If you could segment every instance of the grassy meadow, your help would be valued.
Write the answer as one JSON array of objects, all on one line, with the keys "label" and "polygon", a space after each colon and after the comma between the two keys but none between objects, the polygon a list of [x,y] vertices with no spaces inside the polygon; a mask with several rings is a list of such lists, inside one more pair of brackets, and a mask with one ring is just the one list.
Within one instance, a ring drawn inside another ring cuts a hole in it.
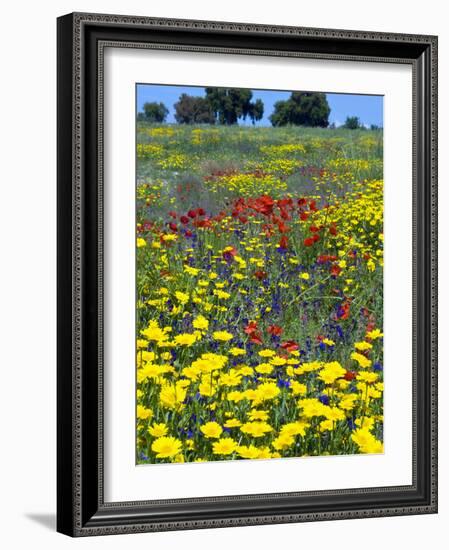
[{"label": "grassy meadow", "polygon": [[136,252],[137,256],[136,350],[137,416],[136,458],[137,464],[331,455],[383,452],[383,317],[383,130],[361,130],[278,127],[158,125],[137,122]]}]

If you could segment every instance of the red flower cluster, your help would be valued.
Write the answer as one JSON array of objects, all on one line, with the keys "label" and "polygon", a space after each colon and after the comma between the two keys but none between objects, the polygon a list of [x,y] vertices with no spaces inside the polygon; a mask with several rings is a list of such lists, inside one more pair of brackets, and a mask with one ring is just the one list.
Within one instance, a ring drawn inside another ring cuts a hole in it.
[{"label": "red flower cluster", "polygon": [[[286,222],[291,221],[296,208],[301,220],[307,220],[311,212],[316,212],[318,209],[314,200],[309,201],[304,198],[300,198],[295,201],[291,197],[276,200],[266,194],[255,198],[239,198],[234,203],[232,211],[232,216],[239,219],[240,222],[247,223],[249,216],[261,214],[267,218],[267,223],[263,224],[263,229],[267,237],[271,237],[276,230],[283,235],[291,230]],[[310,231],[316,234],[304,241],[305,246],[310,246],[319,240],[318,232],[323,228],[311,225]],[[288,239],[282,236],[279,246],[282,250],[288,248]]]},{"label": "red flower cluster", "polygon": [[337,256],[333,255],[319,255],[317,258],[317,263],[319,264],[323,264],[327,262],[337,261]]},{"label": "red flower cluster", "polygon": [[[258,328],[257,322],[252,321],[242,330],[251,337],[248,339],[253,343],[260,345],[264,344],[263,343],[262,331]],[[299,345],[295,341],[289,340],[281,343],[281,348],[289,353],[299,350]],[[271,335],[280,336],[283,332],[282,326],[274,325],[270,325],[266,331]]]},{"label": "red flower cluster", "polygon": [[267,330],[268,330],[269,334],[277,336],[279,336],[282,334],[283,330],[280,326],[276,325],[270,325]]},{"label": "red flower cluster", "polygon": [[304,245],[307,247],[309,247],[320,240],[320,236],[319,235],[315,233],[312,237],[308,237],[304,239]]},{"label": "red flower cluster", "polygon": [[285,350],[290,353],[290,352],[299,350],[299,345],[294,341],[290,340],[282,343],[281,342],[281,347]]},{"label": "red flower cluster", "polygon": [[275,205],[275,201],[269,196],[265,195],[254,199],[247,199],[247,208],[253,209],[253,210],[266,216],[269,216],[273,214],[273,209]]},{"label": "red flower cluster", "polygon": [[154,223],[149,221],[145,221],[140,225],[138,225],[137,229],[137,233],[141,233],[149,231],[152,231],[154,227]]},{"label": "red flower cluster", "polygon": [[340,309],[337,315],[338,320],[347,320],[350,314],[350,303],[349,299],[347,299],[341,304]]},{"label": "red flower cluster", "polygon": [[333,264],[331,267],[330,272],[332,276],[337,276],[341,273],[342,269],[336,264]]},{"label": "red flower cluster", "polygon": [[[190,209],[186,215],[180,215],[179,218],[180,223],[187,226],[190,222],[196,227],[211,227],[211,223],[210,219],[206,217],[206,211],[202,208],[198,208],[194,209]],[[169,228],[174,232],[178,231],[178,225],[173,221],[168,223]],[[174,220],[178,219],[178,214],[174,211],[169,211],[168,214]],[[185,236],[190,236],[193,234],[189,231],[187,231]]]},{"label": "red flower cluster", "polygon": [[[290,197],[277,200],[268,195],[263,195],[253,198],[247,198],[241,197],[235,201],[230,212],[233,218],[238,219],[241,223],[246,224],[250,216],[256,216],[260,214],[266,218],[266,222],[261,226],[267,237],[271,237],[277,232],[281,234],[279,249],[286,250],[290,244],[286,234],[291,230],[288,222],[292,220],[296,211],[302,221],[307,220],[310,214],[318,210],[315,200],[308,200],[304,198],[300,198],[295,201]],[[213,217],[206,216],[206,211],[202,208],[191,209],[185,214],[179,215],[173,211],[167,212],[173,220],[177,220],[184,226],[191,224],[195,227],[212,228],[229,214],[223,211]],[[309,228],[312,235],[304,239],[303,244],[307,247],[311,247],[321,239],[320,234],[326,228],[322,225],[318,226],[312,224]],[[213,179],[221,176],[232,175],[236,171],[218,171],[205,178]],[[330,234],[337,235],[337,230],[335,223],[331,223],[328,228]],[[178,224],[172,221],[167,224],[172,231],[178,231]],[[264,177],[264,173],[260,171],[254,171],[254,177]],[[186,231],[185,236],[192,236],[191,231]]]},{"label": "red flower cluster", "polygon": [[244,332],[250,336],[249,340],[253,343],[260,345],[263,343],[262,339],[262,335],[260,331],[257,326],[257,324],[255,321],[251,321],[244,329]]}]

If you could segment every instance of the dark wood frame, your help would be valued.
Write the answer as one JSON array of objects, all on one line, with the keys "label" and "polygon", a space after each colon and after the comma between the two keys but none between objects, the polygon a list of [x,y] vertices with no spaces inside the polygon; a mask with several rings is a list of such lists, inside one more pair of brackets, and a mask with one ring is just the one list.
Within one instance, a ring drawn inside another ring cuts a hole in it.
[{"label": "dark wood frame", "polygon": [[[77,536],[289,522],[426,513],[437,512],[437,298],[437,236],[437,37],[429,36],[164,19],[77,13],[58,18],[58,417],[58,465],[57,530],[68,535]],[[280,55],[411,64],[413,69],[413,192],[413,387],[413,482],[411,486],[223,497],[158,501],[105,503],[103,497],[102,458],[103,378],[102,341],[102,191],[102,117],[103,47],[108,46],[161,48],[194,51],[219,51],[225,54]]]}]

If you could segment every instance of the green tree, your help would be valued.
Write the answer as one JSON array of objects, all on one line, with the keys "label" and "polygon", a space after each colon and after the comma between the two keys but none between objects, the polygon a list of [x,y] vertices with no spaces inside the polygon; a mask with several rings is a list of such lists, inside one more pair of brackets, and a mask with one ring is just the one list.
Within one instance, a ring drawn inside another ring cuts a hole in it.
[{"label": "green tree", "polygon": [[146,102],[143,106],[143,110],[145,121],[153,123],[160,123],[164,122],[169,112],[165,105],[161,101],[160,103],[154,102]]},{"label": "green tree", "polygon": [[229,125],[236,124],[239,119],[243,118],[244,120],[249,116],[253,123],[257,120],[261,119],[263,115],[263,103],[260,99],[253,103],[251,100],[253,95],[251,90],[247,89],[229,88],[206,88],[206,98],[215,116],[219,123]]},{"label": "green tree", "polygon": [[202,123],[215,124],[215,115],[207,99],[203,97],[191,96],[187,94],[183,93],[179,98],[178,102],[174,104],[175,112],[175,119],[178,123],[193,124],[200,124]]},{"label": "green tree", "polygon": [[293,92],[288,100],[280,101],[275,103],[273,112],[269,118],[273,126],[298,125],[312,127],[327,127],[329,123],[330,108],[325,93],[307,92]]},{"label": "green tree", "polygon": [[257,99],[254,103],[251,103],[249,111],[249,117],[253,124],[257,121],[261,120],[263,118],[264,110],[264,105],[261,99]]},{"label": "green tree", "polygon": [[355,116],[348,116],[343,126],[344,128],[353,130],[362,128],[362,126],[359,117]]}]

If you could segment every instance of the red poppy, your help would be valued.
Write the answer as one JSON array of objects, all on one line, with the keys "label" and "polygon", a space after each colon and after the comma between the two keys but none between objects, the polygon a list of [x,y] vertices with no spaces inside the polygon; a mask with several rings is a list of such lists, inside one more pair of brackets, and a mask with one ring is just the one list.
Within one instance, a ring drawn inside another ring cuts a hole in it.
[{"label": "red poppy", "polygon": [[255,321],[251,321],[243,330],[244,330],[244,332],[250,336],[250,342],[257,344],[262,344],[262,337],[260,332],[258,329],[257,324]]},{"label": "red poppy", "polygon": [[283,330],[280,326],[276,325],[270,325],[268,328],[268,332],[272,335],[279,336],[282,334]]},{"label": "red poppy", "polygon": [[329,228],[329,233],[334,236],[337,235],[338,232],[337,231],[336,224],[334,223],[332,223]]},{"label": "red poppy", "polygon": [[193,233],[189,230],[186,230],[185,233],[185,237],[192,237]]},{"label": "red poppy", "polygon": [[296,351],[299,350],[299,345],[295,342],[291,340],[281,343],[281,347],[291,354],[292,351]]},{"label": "red poppy", "polygon": [[309,227],[310,232],[315,233],[317,233],[320,229],[316,226],[313,225]]},{"label": "red poppy", "polygon": [[169,211],[168,213],[172,218],[176,219],[177,217],[177,216],[176,212],[173,211]]},{"label": "red poppy", "polygon": [[208,228],[212,227],[212,223],[210,219],[206,218],[202,220],[196,220],[193,222],[196,227]]},{"label": "red poppy", "polygon": [[250,342],[256,344],[260,345],[263,343],[261,334],[259,331],[255,331],[250,337]]},{"label": "red poppy", "polygon": [[234,210],[238,212],[244,212],[242,211],[246,210],[246,206],[244,198],[240,197],[242,198],[237,199],[234,204]]},{"label": "red poppy", "polygon": [[271,215],[273,210],[274,200],[270,197],[265,195],[258,198],[254,201],[252,201],[251,207],[258,212],[267,215]]},{"label": "red poppy", "polygon": [[286,198],[282,199],[278,199],[277,203],[280,208],[287,207],[291,208],[293,206],[293,202],[291,198]]},{"label": "red poppy", "polygon": [[357,374],[356,372],[347,370],[344,376],[344,379],[348,381],[351,381],[355,379]]},{"label": "red poppy", "polygon": [[307,237],[309,238],[304,239],[304,245],[307,247],[309,247],[313,245],[315,241],[312,237]]},{"label": "red poppy", "polygon": [[191,218],[192,218],[192,219],[196,217],[197,213],[195,210],[192,209],[188,211],[187,215]]},{"label": "red poppy", "polygon": [[177,231],[177,224],[173,223],[175,222],[171,222],[170,221],[169,226],[172,231]]},{"label": "red poppy", "polygon": [[300,212],[300,218],[302,221],[306,221],[308,219],[309,215],[309,213],[305,212]]},{"label": "red poppy", "polygon": [[286,233],[290,231],[290,229],[284,222],[280,221],[278,223],[278,228],[280,233]]},{"label": "red poppy", "polygon": [[282,219],[286,220],[290,220],[291,218],[291,217],[287,211],[283,209],[280,210],[280,214],[282,218]]},{"label": "red poppy", "polygon": [[197,211],[199,216],[203,216],[207,213],[206,212],[203,208],[199,208]]},{"label": "red poppy", "polygon": [[279,247],[282,249],[287,249],[288,245],[288,237],[284,235],[283,235],[280,240]]},{"label": "red poppy", "polygon": [[301,198],[296,202],[298,202],[298,206],[301,207],[306,205],[307,203],[306,199],[305,198]]},{"label": "red poppy", "polygon": [[335,264],[331,266],[330,272],[332,276],[337,276],[341,273],[342,269],[336,264]]},{"label": "red poppy", "polygon": [[318,242],[320,240],[320,236],[319,235],[315,233],[312,237],[312,238],[314,242]]},{"label": "red poppy", "polygon": [[341,320],[345,320],[349,317],[350,311],[350,306],[349,302],[344,302],[340,307],[340,312],[339,310],[338,318]]},{"label": "red poppy", "polygon": [[266,272],[262,270],[259,270],[255,272],[254,275],[259,281],[263,280],[267,278],[267,272]]},{"label": "red poppy", "polygon": [[252,321],[243,329],[246,334],[250,335],[257,331],[258,330],[257,323],[254,321]]},{"label": "red poppy", "polygon": [[311,200],[309,203],[309,207],[312,212],[313,212],[317,211],[316,202],[315,200]]},{"label": "red poppy", "polygon": [[180,217],[180,220],[182,224],[188,224],[189,222],[189,218],[186,216],[184,215]]}]

